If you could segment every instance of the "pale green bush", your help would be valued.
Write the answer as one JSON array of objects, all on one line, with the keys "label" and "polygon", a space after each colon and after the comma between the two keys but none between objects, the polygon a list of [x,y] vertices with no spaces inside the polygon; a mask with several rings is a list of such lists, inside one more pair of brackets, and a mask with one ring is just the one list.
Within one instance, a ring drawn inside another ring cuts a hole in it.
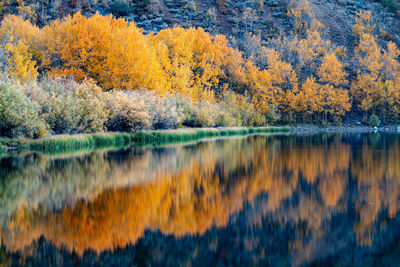
[{"label": "pale green bush", "polygon": [[200,101],[196,103],[192,103],[192,101],[188,98],[177,97],[176,101],[178,109],[182,110],[183,115],[182,124],[183,126],[192,127],[211,127],[215,126],[220,113],[220,107],[218,104],[205,101]]},{"label": "pale green bush", "polygon": [[59,78],[55,79],[43,79],[40,83],[35,82],[29,83],[25,85],[25,94],[38,103],[40,107],[39,113],[44,119],[52,132],[56,134],[85,133],[102,131],[107,117],[107,112],[101,89],[91,82],[78,83],[70,79],[64,79]]},{"label": "pale green bush", "polygon": [[198,127],[212,127],[217,126],[218,120],[221,116],[221,107],[217,104],[204,101],[202,102],[198,102],[195,107],[195,111],[194,124],[193,126]]},{"label": "pale green bush", "polygon": [[145,104],[148,109],[148,113],[150,117],[152,128],[157,129],[165,129],[174,128],[178,127],[183,122],[184,116],[182,108],[177,104],[177,100],[175,97],[171,96],[162,97],[150,91],[143,91],[141,92],[133,92],[142,98]]},{"label": "pale green bush", "polygon": [[0,82],[0,136],[17,137],[23,136],[33,138],[41,137],[47,134],[46,124],[39,115],[39,108],[37,104],[24,95],[19,84],[14,81],[6,79],[2,79]]},{"label": "pale green bush", "polygon": [[104,129],[104,125],[107,120],[108,111],[106,109],[106,104],[104,100],[104,94],[101,88],[96,85],[92,82],[87,81],[76,86],[73,91],[74,96],[77,102],[79,119],[76,129],[79,132],[89,133],[102,131]]},{"label": "pale green bush", "polygon": [[148,91],[117,91],[103,92],[100,87],[89,81],[78,83],[71,79],[55,78],[45,78],[39,82],[35,81],[29,82],[24,85],[6,78],[0,78],[1,85],[0,114],[0,136],[15,136],[38,137],[45,135],[49,132],[53,134],[65,134],[98,132],[104,130],[128,132],[144,129],[172,129],[181,127],[250,126],[256,126],[265,124],[266,118],[256,110],[253,104],[245,97],[230,93],[223,95],[219,102],[200,101],[194,104],[189,98],[168,95],[164,97]]},{"label": "pale green bush", "polygon": [[241,113],[239,102],[235,93],[228,93],[224,95],[223,96],[221,102],[220,100],[221,109],[220,116],[217,121],[218,126],[227,126],[231,127],[236,126],[242,126]]},{"label": "pale green bush", "polygon": [[176,105],[178,110],[181,110],[183,116],[181,122],[182,126],[191,127],[195,126],[194,125],[194,120],[196,115],[196,111],[195,109],[196,107],[189,98],[177,95],[175,96],[176,100]]},{"label": "pale green bush", "polygon": [[196,103],[192,103],[189,98],[176,97],[176,102],[178,106],[182,111],[183,115],[182,125],[190,127],[204,127],[227,126],[258,126],[266,124],[266,118],[261,113],[257,111],[253,104],[248,101],[248,99],[243,98],[239,100],[237,99],[237,95],[227,93],[220,102],[214,103],[204,101],[200,101]]},{"label": "pale green bush", "polygon": [[107,129],[113,131],[133,131],[142,129],[150,127],[150,117],[147,111],[147,108],[142,98],[137,94],[127,92],[119,91],[113,91],[106,94],[107,109],[109,110],[109,114],[107,124]]}]

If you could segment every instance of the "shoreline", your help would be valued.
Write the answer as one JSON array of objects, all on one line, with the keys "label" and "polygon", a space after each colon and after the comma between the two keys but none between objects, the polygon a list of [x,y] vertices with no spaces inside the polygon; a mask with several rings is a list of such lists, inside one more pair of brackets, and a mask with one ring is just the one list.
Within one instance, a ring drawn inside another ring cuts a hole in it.
[{"label": "shoreline", "polygon": [[184,142],[195,141],[211,137],[235,136],[243,136],[261,133],[281,133],[300,134],[337,133],[359,133],[382,132],[400,132],[400,127],[394,125],[375,128],[374,127],[354,125],[352,126],[329,126],[325,127],[314,125],[295,125],[291,126],[275,126],[253,127],[227,127],[205,128],[187,128],[168,130],[147,130],[130,133],[110,132],[87,134],[65,135],[55,135],[39,139],[15,138],[0,138],[0,154],[8,152],[36,151],[39,152],[54,152],[61,153],[84,149],[108,148],[113,147],[135,146],[169,144]]},{"label": "shoreline", "polygon": [[88,134],[66,135],[56,135],[34,140],[35,139],[18,138],[20,139],[4,138],[0,138],[0,153],[16,151],[17,152],[23,151],[67,152],[75,150],[114,147],[154,144],[165,144],[177,142],[184,142],[196,140],[200,140],[205,138],[222,136],[247,135],[261,133],[290,133],[290,127],[286,126],[266,126],[264,127],[231,127],[209,128],[186,128],[170,130],[152,130],[140,131],[133,133],[127,133],[111,132]]},{"label": "shoreline", "polygon": [[290,127],[290,132],[295,134],[308,133],[358,133],[381,132],[400,132],[400,128],[396,125],[391,125],[379,127],[362,126],[358,125],[342,126],[325,126],[325,127],[314,125],[295,125]]}]

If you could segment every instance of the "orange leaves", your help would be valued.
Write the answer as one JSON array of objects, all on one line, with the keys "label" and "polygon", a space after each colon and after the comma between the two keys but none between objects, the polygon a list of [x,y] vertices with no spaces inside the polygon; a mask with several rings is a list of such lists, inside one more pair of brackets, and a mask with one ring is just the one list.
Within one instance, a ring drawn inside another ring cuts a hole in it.
[{"label": "orange leaves", "polygon": [[20,17],[12,15],[8,15],[1,21],[0,34],[0,39],[3,41],[7,41],[11,38],[17,41],[22,40],[30,46],[32,46],[40,33],[40,29],[32,24],[28,21],[24,20]]},{"label": "orange leaves", "polygon": [[335,54],[331,53],[330,54],[326,54],[324,58],[322,63],[318,69],[317,75],[319,76],[321,81],[324,82],[332,84],[336,86],[343,85],[347,85],[348,83],[346,79],[347,74],[346,73],[343,69],[343,63],[338,60]]},{"label": "orange leaves", "polygon": [[195,102],[206,96],[211,100],[210,92],[218,96],[226,90],[232,90],[242,93],[246,91],[262,93],[264,101],[262,109],[267,110],[273,99],[273,93],[269,92],[271,88],[270,76],[268,72],[262,71],[249,61],[244,60],[240,52],[229,47],[226,38],[220,35],[213,37],[202,29],[185,29],[178,27],[161,31],[157,34],[143,35],[140,29],[133,24],[121,19],[116,19],[110,16],[105,17],[97,14],[89,18],[84,17],[79,13],[60,21],[54,22],[42,30],[41,45],[46,48],[41,50],[43,59],[41,68],[49,74],[55,75],[72,76],[78,81],[90,77],[105,89],[150,89],[163,95],[177,93],[181,95],[190,97]]},{"label": "orange leaves", "polygon": [[[319,120],[323,114],[326,121],[326,115],[328,115],[336,121],[349,110],[351,106],[348,92],[338,86],[345,86],[349,83],[346,78],[347,74],[344,69],[345,65],[342,61],[346,56],[344,47],[336,46],[324,37],[323,24],[317,20],[308,1],[302,1],[291,2],[289,14],[294,21],[295,27],[294,34],[289,36],[283,37],[275,40],[276,51],[265,49],[265,53],[268,59],[268,70],[271,71],[273,83],[278,83],[285,92],[279,97],[280,107],[290,115],[296,113],[297,117],[310,121],[310,119]],[[284,62],[279,59],[280,57],[287,62]]]},{"label": "orange leaves", "polygon": [[297,100],[296,111],[299,112],[304,112],[312,114],[313,113],[317,113],[322,111],[322,106],[320,105],[321,101],[321,94],[319,93],[320,89],[318,82],[317,84],[314,77],[309,77],[306,81],[301,87],[301,89],[298,95],[297,96]]},{"label": "orange leaves", "polygon": [[357,37],[361,37],[364,34],[368,34],[372,35],[375,28],[375,27],[376,26],[371,23],[371,11],[365,11],[363,12],[361,11],[356,14],[355,24],[353,27],[353,32]]},{"label": "orange leaves", "polygon": [[372,24],[370,11],[358,14],[354,28],[355,35],[359,37],[358,45],[355,49],[355,58],[358,63],[357,77],[351,87],[351,91],[354,96],[359,108],[364,111],[373,113],[378,111],[387,113],[397,116],[399,108],[398,103],[398,83],[397,81],[400,74],[400,63],[398,59],[400,51],[393,42],[388,42],[386,50],[378,44],[377,39],[373,32],[375,25]]},{"label": "orange leaves", "polygon": [[61,21],[56,21],[43,28],[43,46],[47,48],[42,50],[44,60],[42,65],[44,69],[50,68],[50,74],[63,75],[71,75],[77,80],[82,80],[89,77],[95,80],[105,89],[128,89],[147,88],[157,91],[165,86],[161,67],[157,60],[157,56],[148,39],[134,24],[121,19],[116,19],[111,16],[102,16],[96,13],[93,17],[87,18],[78,13],[72,17],[68,17]]},{"label": "orange leaves", "polygon": [[339,120],[339,116],[343,116],[346,112],[350,110],[351,107],[350,98],[347,90],[340,88],[336,88],[331,85],[324,85],[322,91],[323,100],[324,106],[324,112],[325,112],[333,116],[335,120]]},{"label": "orange leaves", "polygon": [[279,108],[282,113],[300,113],[298,117],[310,116],[317,117],[326,113],[336,118],[343,115],[349,110],[349,96],[346,90],[350,87],[356,103],[360,109],[370,112],[392,108],[397,110],[397,78],[400,74],[399,49],[390,41],[385,48],[381,46],[374,34],[374,26],[371,22],[371,14],[367,12],[357,14],[354,32],[358,40],[354,53],[358,77],[348,86],[346,68],[346,55],[344,47],[334,45],[325,37],[322,24],[316,18],[311,5],[307,0],[292,2],[289,11],[295,25],[294,34],[282,37],[269,43],[262,39],[260,35],[249,35],[243,44],[245,46],[243,54],[237,49],[231,48],[225,36],[221,35],[213,36],[201,29],[177,27],[146,35],[132,22],[98,14],[88,18],[79,13],[54,22],[41,29],[17,16],[6,16],[2,22],[0,29],[0,38],[7,46],[11,68],[8,70],[10,75],[23,81],[36,78],[36,64],[40,73],[58,76],[70,76],[79,81],[89,78],[93,80],[104,89],[139,90],[148,89],[161,95],[176,94],[187,97],[195,103],[206,98],[212,101],[221,100],[225,92],[232,92],[246,96],[265,116],[274,108]]},{"label": "orange leaves", "polygon": [[341,88],[336,88],[328,83],[324,85],[317,82],[315,78],[311,76],[302,84],[301,88],[286,92],[285,97],[287,107],[288,106],[287,110],[290,111],[295,112],[304,117],[307,117],[324,114],[328,114],[336,121],[340,121],[340,116],[343,116],[351,107],[348,91]]},{"label": "orange leaves", "polygon": [[4,62],[6,66],[6,70],[11,77],[24,83],[30,80],[35,80],[38,74],[37,72],[36,60],[40,58],[37,52],[37,37],[40,31],[37,27],[32,25],[29,21],[25,21],[21,18],[16,16],[6,16],[1,23],[0,32],[0,41],[3,45],[4,53]]},{"label": "orange leaves", "polygon": [[372,74],[367,73],[363,74],[359,72],[357,78],[352,84],[351,88],[351,92],[354,97],[358,102],[358,106],[361,110],[368,111],[372,111],[372,112],[376,111],[378,107],[382,105],[385,98],[384,85],[383,81],[379,78]]},{"label": "orange leaves", "polygon": [[266,56],[267,60],[268,68],[267,68],[271,76],[271,81],[272,79],[273,84],[279,85],[283,85],[284,83],[295,84],[297,83],[297,78],[296,74],[293,70],[292,65],[281,60],[279,55],[276,51],[272,49],[268,49],[264,48],[263,52]]},{"label": "orange leaves", "polygon": [[362,34],[358,45],[355,49],[356,58],[362,71],[368,72],[376,77],[378,77],[383,66],[382,57],[381,53],[380,48],[377,43],[374,35],[367,33],[369,34]]},{"label": "orange leaves", "polygon": [[398,59],[400,55],[400,51],[397,47],[395,43],[391,42],[388,42],[386,51],[384,51],[383,59],[384,65],[383,63],[384,70],[384,74],[385,78],[392,80],[396,79],[399,77],[400,71],[400,63]]}]

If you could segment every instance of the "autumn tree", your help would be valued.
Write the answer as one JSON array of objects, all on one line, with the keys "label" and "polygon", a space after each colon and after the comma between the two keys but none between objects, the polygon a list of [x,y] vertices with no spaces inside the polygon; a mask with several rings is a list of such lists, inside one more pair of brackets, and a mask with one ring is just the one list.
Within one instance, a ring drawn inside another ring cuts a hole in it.
[{"label": "autumn tree", "polygon": [[380,45],[376,36],[373,31],[375,27],[371,21],[371,16],[370,12],[361,12],[357,14],[356,23],[353,28],[355,36],[358,37],[357,41],[357,45],[355,49],[355,57],[357,65],[357,76],[351,86],[351,92],[359,109],[369,114],[379,112],[380,116],[383,117],[389,116],[392,120],[398,113],[398,92],[400,89],[397,81],[400,74],[400,63],[398,59],[400,51],[393,42],[387,42],[386,49]]},{"label": "autumn tree", "polygon": [[0,60],[2,70],[7,73],[10,77],[18,80],[24,83],[30,80],[34,80],[38,76],[36,59],[38,59],[37,48],[37,37],[41,31],[37,27],[17,16],[6,16],[1,23],[0,32],[0,44],[1,42]]},{"label": "autumn tree", "polygon": [[22,40],[17,43],[10,42],[5,45],[3,51],[2,50],[3,55],[2,56],[5,64],[4,69],[7,74],[12,78],[18,80],[23,83],[36,79],[38,75],[36,64],[36,62],[32,60],[32,56],[28,51],[28,47]]},{"label": "autumn tree", "polygon": [[147,88],[155,90],[162,87],[162,83],[156,82],[153,75],[158,75],[161,70],[153,51],[146,38],[138,28],[132,23],[128,24],[126,20],[96,14],[88,19],[79,13],[59,21],[55,21],[43,28],[42,44],[46,49],[42,50],[43,57],[42,68],[49,69],[50,74],[58,76],[72,76],[79,81],[85,78],[91,78],[95,80],[105,89],[128,89]]},{"label": "autumn tree", "polygon": [[343,89],[348,83],[343,61],[345,57],[345,49],[334,45],[324,37],[323,32],[324,26],[317,20],[310,4],[308,1],[299,1],[297,2],[292,2],[288,12],[294,22],[294,27],[292,35],[279,38],[273,41],[273,45],[279,56],[286,63],[279,65],[288,70],[292,69],[296,73],[290,75],[291,86],[285,89],[284,97],[281,97],[280,104],[283,110],[291,116],[295,114],[298,119],[313,120],[328,119],[328,117],[336,121],[340,121],[340,117],[344,115],[350,108],[349,98],[347,90]]}]

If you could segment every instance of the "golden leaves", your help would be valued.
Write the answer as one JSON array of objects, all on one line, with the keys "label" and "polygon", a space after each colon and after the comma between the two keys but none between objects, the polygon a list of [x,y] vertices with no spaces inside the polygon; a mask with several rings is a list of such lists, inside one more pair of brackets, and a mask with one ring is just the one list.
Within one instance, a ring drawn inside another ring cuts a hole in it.
[{"label": "golden leaves", "polygon": [[398,78],[400,75],[400,63],[398,59],[400,51],[393,42],[388,42],[386,49],[378,44],[377,38],[373,31],[375,27],[371,21],[371,16],[370,12],[364,12],[357,15],[354,31],[355,35],[359,37],[359,41],[355,50],[355,58],[358,64],[357,76],[351,87],[351,91],[358,105],[361,110],[373,113],[378,111],[387,113],[392,116],[397,116],[399,108],[398,93],[399,89]]},{"label": "golden leaves", "polygon": [[11,78],[21,81],[23,84],[30,80],[34,80],[38,77],[37,69],[35,61],[31,60],[32,56],[28,51],[28,47],[23,41],[19,41],[19,42],[15,44],[11,43],[7,43],[4,48],[5,53],[7,58],[7,64],[6,69]]},{"label": "golden leaves", "polygon": [[343,63],[339,61],[334,53],[330,53],[325,55],[322,63],[318,69],[317,73],[318,77],[319,75],[320,81],[332,84],[336,86],[342,85],[346,85],[349,83],[346,79],[347,74],[346,73],[343,69]]}]

